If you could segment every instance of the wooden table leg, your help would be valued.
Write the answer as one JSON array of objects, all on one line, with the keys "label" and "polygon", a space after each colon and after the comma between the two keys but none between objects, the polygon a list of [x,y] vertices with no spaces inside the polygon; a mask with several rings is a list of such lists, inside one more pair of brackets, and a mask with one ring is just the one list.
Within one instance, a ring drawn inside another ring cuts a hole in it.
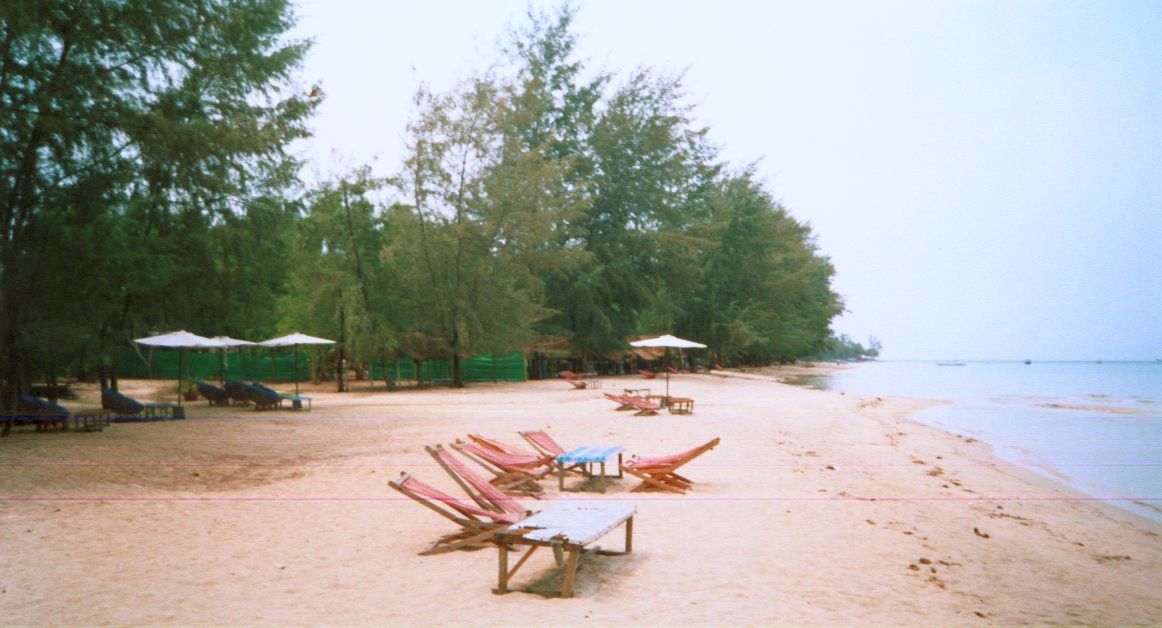
[{"label": "wooden table leg", "polygon": [[508,548],[503,544],[498,544],[499,557],[498,584],[497,588],[493,590],[494,593],[501,594],[508,592]]},{"label": "wooden table leg", "polygon": [[564,491],[565,474],[565,463],[558,460],[557,464],[558,468],[559,484],[559,491]]},{"label": "wooden table leg", "polygon": [[633,515],[626,521],[626,530],[625,551],[627,554],[632,552],[633,523]]},{"label": "wooden table leg", "polygon": [[565,598],[569,598],[573,597],[573,588],[578,562],[579,554],[579,550],[575,548],[569,550],[561,591],[561,597]]}]

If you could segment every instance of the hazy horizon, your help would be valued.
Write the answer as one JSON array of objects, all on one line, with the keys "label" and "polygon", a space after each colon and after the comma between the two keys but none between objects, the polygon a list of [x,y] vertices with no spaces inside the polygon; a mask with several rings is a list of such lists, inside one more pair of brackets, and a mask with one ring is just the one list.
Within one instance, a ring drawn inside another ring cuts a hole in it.
[{"label": "hazy horizon", "polygon": [[[1162,175],[1162,2],[1026,2],[734,3],[589,1],[578,9],[579,56],[590,68],[614,71],[620,79],[637,66],[681,74],[698,118],[734,169],[756,161],[758,176],[797,218],[812,224],[820,247],[837,267],[834,285],[850,311],[835,321],[834,329],[866,344],[869,335],[882,339],[884,359],[1143,360],[1162,358]],[[303,2],[296,36],[315,38],[301,78],[326,92],[304,154],[323,176],[374,160],[377,175],[399,168],[412,94],[422,82],[440,91],[501,59],[496,45],[510,26],[523,27],[527,6],[552,12],[559,3],[508,0],[484,4],[438,1],[415,6],[364,2]]]}]

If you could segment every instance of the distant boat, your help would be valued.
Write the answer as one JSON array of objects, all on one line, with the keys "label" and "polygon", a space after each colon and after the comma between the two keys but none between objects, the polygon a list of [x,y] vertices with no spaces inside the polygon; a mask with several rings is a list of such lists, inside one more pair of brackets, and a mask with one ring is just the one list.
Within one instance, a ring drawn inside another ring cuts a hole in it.
[{"label": "distant boat", "polygon": [[1029,365],[1032,363],[1031,359],[1027,359],[1023,362],[1027,365]]},{"label": "distant boat", "polygon": [[963,362],[937,362],[937,366],[964,366],[967,365]]}]

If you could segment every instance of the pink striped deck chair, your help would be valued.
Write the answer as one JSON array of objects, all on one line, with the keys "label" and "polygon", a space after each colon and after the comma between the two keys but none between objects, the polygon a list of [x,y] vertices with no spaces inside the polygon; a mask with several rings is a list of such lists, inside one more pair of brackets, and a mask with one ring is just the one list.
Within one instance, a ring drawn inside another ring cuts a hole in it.
[{"label": "pink striped deck chair", "polygon": [[517,433],[528,442],[543,455],[556,457],[563,454],[567,451],[543,430],[536,431],[521,431]]},{"label": "pink striped deck chair", "polygon": [[460,531],[442,536],[419,554],[424,555],[438,554],[459,549],[481,549],[496,539],[497,532],[523,519],[523,515],[510,512],[502,513],[484,509],[446,494],[406,473],[402,473],[398,480],[388,483],[391,487],[460,526]]},{"label": "pink striped deck chair", "polygon": [[495,439],[478,434],[470,434],[468,436],[470,440],[481,446],[512,456],[529,457],[539,457],[543,463],[551,463],[558,454],[550,454],[537,451],[533,451]]},{"label": "pink striped deck chair", "polygon": [[475,443],[456,442],[452,447],[489,471],[494,477],[491,483],[505,493],[526,495],[537,498],[544,489],[536,482],[553,471],[555,467],[543,457],[529,453],[520,454],[504,452]]},{"label": "pink striped deck chair", "polygon": [[721,439],[715,438],[707,443],[688,451],[673,455],[649,458],[634,457],[622,464],[622,470],[642,480],[641,484],[631,490],[631,492],[651,490],[657,490],[684,493],[694,485],[692,481],[676,473],[678,469],[718,445]]},{"label": "pink striped deck chair", "polygon": [[[554,440],[547,432],[539,430],[540,431],[522,431],[518,432],[521,436],[543,455],[555,458],[565,453],[566,449]],[[588,476],[584,463],[576,463],[566,468],[565,472]]]},{"label": "pink striped deck chair", "polygon": [[614,395],[610,393],[605,393],[606,398],[619,404],[618,411],[625,410],[636,410],[635,416],[650,416],[657,415],[661,407],[658,402],[648,398],[623,396]]},{"label": "pink striped deck chair", "polygon": [[465,491],[480,507],[499,513],[505,513],[523,518],[529,515],[530,511],[483,478],[450,451],[439,444],[424,448],[436,461]]}]

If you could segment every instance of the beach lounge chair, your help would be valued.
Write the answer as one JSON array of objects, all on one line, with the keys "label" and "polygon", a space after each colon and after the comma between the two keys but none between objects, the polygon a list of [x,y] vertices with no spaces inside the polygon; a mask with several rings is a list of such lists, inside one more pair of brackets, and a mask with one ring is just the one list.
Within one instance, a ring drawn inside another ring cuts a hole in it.
[{"label": "beach lounge chair", "polygon": [[653,371],[642,369],[638,371],[646,379],[655,379],[658,373]]},{"label": "beach lounge chair", "polygon": [[566,379],[565,381],[573,386],[574,389],[583,390],[588,387],[588,380],[582,379]]},{"label": "beach lounge chair", "polygon": [[234,380],[225,382],[224,386],[230,402],[240,405],[245,405],[253,402],[253,397],[250,385],[244,382]]},{"label": "beach lounge chair", "polygon": [[199,394],[207,400],[211,406],[230,406],[230,397],[226,390],[204,381],[198,381],[196,385]]},{"label": "beach lounge chair", "polygon": [[619,407],[615,410],[621,411],[634,409],[633,404],[629,401],[630,397],[626,396],[621,396],[610,393],[605,393],[605,397],[611,401],[619,404]]},{"label": "beach lounge chair", "polygon": [[650,458],[634,457],[622,464],[622,470],[642,480],[641,484],[631,490],[631,492],[653,490],[683,493],[693,487],[693,482],[677,473],[678,469],[718,445],[721,439],[715,438],[707,443],[691,450],[674,455]]},{"label": "beach lounge chair", "polygon": [[[533,446],[538,452],[547,457],[556,458],[566,453],[566,449],[558,443],[546,432],[542,430],[536,431],[522,431],[518,432],[521,436]],[[564,472],[590,477],[591,475],[587,470],[584,463],[577,463],[564,468]]]},{"label": "beach lounge chair", "polygon": [[643,397],[621,396],[606,393],[605,396],[610,400],[619,404],[618,410],[636,410],[635,416],[652,416],[657,415],[661,407],[660,403],[652,399]]},{"label": "beach lounge chair", "polygon": [[555,456],[547,454],[542,454],[536,451],[533,451],[495,439],[478,434],[468,434],[469,439],[479,445],[511,456],[532,457],[538,457],[544,462],[551,462]]},{"label": "beach lounge chair", "polygon": [[584,379],[592,376],[595,374],[592,372],[582,372],[564,371],[560,371],[559,376],[572,380],[575,379]]},{"label": "beach lounge chair", "polygon": [[474,471],[465,463],[442,445],[437,445],[424,448],[436,461],[479,506],[493,512],[510,514],[522,518],[529,515],[530,511]]},{"label": "beach lounge chair", "polygon": [[461,529],[457,532],[444,535],[432,543],[420,555],[438,554],[459,549],[481,549],[496,540],[497,533],[511,525],[520,521],[523,517],[516,514],[495,512],[451,496],[418,480],[406,473],[402,473],[398,480],[388,483],[392,488],[457,524]]},{"label": "beach lounge chair", "polygon": [[281,394],[257,382],[254,382],[249,385],[251,390],[252,398],[255,404],[255,411],[273,409],[278,409],[282,402],[282,398]]},{"label": "beach lounge chair", "polygon": [[633,416],[652,416],[657,415],[661,407],[660,403],[651,399],[640,397],[626,397],[625,399],[637,410]]},{"label": "beach lounge chair", "polygon": [[33,424],[37,431],[47,431],[55,429],[66,430],[68,427],[69,411],[64,407],[34,395],[21,395],[17,405],[17,412],[15,418],[18,422]]},{"label": "beach lounge chair", "polygon": [[145,410],[146,406],[142,403],[131,398],[119,392],[108,389],[103,389],[101,394],[102,404],[102,408],[106,409],[113,413],[117,418],[122,418],[139,415]]},{"label": "beach lounge chair", "polygon": [[544,489],[536,482],[556,469],[554,465],[541,456],[527,453],[521,454],[505,452],[473,442],[469,443],[458,441],[451,446],[493,474],[492,484],[502,491],[511,494],[520,494],[538,498]]},{"label": "beach lounge chair", "polygon": [[567,451],[546,432],[541,429],[536,431],[522,431],[517,432],[539,452],[543,455],[555,457],[563,454]]}]

